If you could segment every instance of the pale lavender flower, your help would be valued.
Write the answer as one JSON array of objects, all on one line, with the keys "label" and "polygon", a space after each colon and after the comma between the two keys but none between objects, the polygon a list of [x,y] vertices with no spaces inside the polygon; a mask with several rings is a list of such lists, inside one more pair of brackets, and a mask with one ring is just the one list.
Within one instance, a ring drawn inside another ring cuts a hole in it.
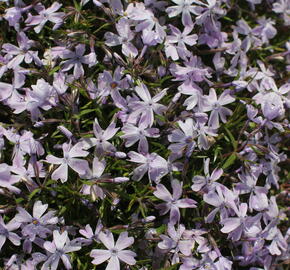
[{"label": "pale lavender flower", "polygon": [[217,99],[217,97],[215,89],[211,88],[210,91],[208,98],[209,104],[204,109],[205,112],[210,111],[212,111],[211,112],[208,124],[211,127],[215,129],[219,128],[219,118],[221,119],[223,123],[226,123],[227,119],[225,118],[229,115],[232,115],[232,111],[224,106],[235,101],[235,97],[234,99],[230,94],[229,91],[225,90]]},{"label": "pale lavender flower", "polygon": [[135,90],[138,95],[141,99],[143,101],[134,101],[129,104],[129,107],[132,108],[133,112],[129,115],[128,121],[132,121],[132,120],[137,118],[140,116],[139,124],[141,124],[146,127],[150,127],[153,125],[154,121],[154,112],[159,115],[160,115],[166,110],[166,106],[163,105],[158,103],[157,102],[163,98],[166,93],[167,89],[165,89],[160,92],[152,98],[148,89],[145,84],[142,83],[140,86],[135,87]]},{"label": "pale lavender flower", "polygon": [[18,214],[16,214],[15,219],[18,222],[22,224],[22,232],[23,236],[27,236],[30,241],[34,241],[37,235],[42,238],[46,238],[48,234],[51,234],[52,225],[56,224],[58,221],[58,219],[55,215],[55,211],[49,211],[45,214],[44,214],[48,208],[48,204],[44,204],[40,201],[35,201],[33,208],[33,215],[30,215],[24,208],[20,207],[17,208]]},{"label": "pale lavender flower", "polygon": [[120,270],[120,260],[124,262],[129,265],[135,265],[136,261],[133,257],[137,256],[135,252],[128,250],[124,249],[130,246],[134,243],[134,237],[128,237],[128,232],[122,232],[115,244],[113,234],[109,231],[106,232],[101,232],[99,235],[99,239],[105,246],[108,250],[98,249],[93,249],[89,255],[94,258],[92,262],[93,264],[97,265],[109,260],[106,270]]},{"label": "pale lavender flower", "polygon": [[55,30],[60,27],[63,22],[63,21],[65,14],[64,12],[56,12],[63,5],[57,2],[54,2],[49,8],[45,9],[45,7],[41,4],[36,5],[35,8],[37,11],[39,15],[33,16],[30,13],[29,15],[25,22],[28,26],[35,26],[34,29],[36,33],[39,33],[47,22],[50,21],[54,23],[54,27],[51,29]]},{"label": "pale lavender flower", "polygon": [[211,174],[209,172],[209,167],[210,159],[208,158],[204,160],[204,167],[203,165],[204,171],[204,175],[206,176],[194,176],[192,180],[193,181],[193,185],[191,186],[192,190],[197,192],[201,190],[206,191],[211,191],[219,184],[215,182],[222,176],[223,172],[223,170],[219,168],[215,168]]},{"label": "pale lavender flower", "polygon": [[128,156],[130,159],[129,161],[141,164],[143,164],[134,169],[133,174],[133,180],[138,181],[142,179],[146,172],[148,172],[148,173],[150,184],[152,180],[153,181],[157,183],[159,183],[160,179],[165,176],[168,172],[168,165],[166,160],[157,154],[156,153],[146,154],[142,154],[132,151],[128,152]]},{"label": "pale lavender flower", "polygon": [[193,152],[193,151],[196,146],[195,137],[196,139],[198,134],[197,132],[192,118],[187,118],[184,122],[180,120],[178,123],[180,129],[176,129],[172,131],[172,132],[168,137],[169,142],[173,142],[172,143],[168,148],[169,149],[174,153],[182,156],[184,152],[186,156],[186,157],[190,157]]},{"label": "pale lavender flower", "polygon": [[289,16],[290,12],[290,1],[288,0],[278,0],[273,3],[273,10],[274,12],[282,15],[284,22],[285,25],[290,25],[290,20]]},{"label": "pale lavender flower", "polygon": [[76,80],[77,79],[84,76],[84,72],[83,65],[81,64],[85,64],[89,65],[89,67],[94,65],[98,62],[97,61],[95,57],[95,53],[93,52],[87,55],[84,55],[86,47],[85,44],[79,44],[75,47],[75,51],[66,50],[61,56],[61,58],[65,60],[60,63],[63,65],[61,70],[63,71],[67,71],[73,68],[74,68],[73,73],[73,74]]},{"label": "pale lavender flower", "polygon": [[174,17],[182,13],[182,22],[184,26],[193,26],[192,16],[191,13],[194,14],[196,14],[196,6],[193,5],[193,3],[203,4],[203,3],[197,0],[170,0],[176,4],[175,6],[171,6],[166,9],[166,13],[167,11],[169,18]]},{"label": "pale lavender flower", "polygon": [[82,242],[87,244],[91,244],[94,240],[99,243],[100,243],[99,235],[102,229],[103,229],[103,224],[102,226],[101,220],[98,220],[97,226],[96,227],[95,232],[94,232],[89,224],[86,225],[84,229],[80,229],[79,232],[79,233],[85,237],[85,239],[82,239]]},{"label": "pale lavender flower", "polygon": [[[185,27],[183,32],[181,34],[181,31],[177,28],[172,25],[170,25],[170,27],[172,35],[168,35],[166,38],[165,52],[167,57],[169,58],[170,57],[174,60],[178,60],[180,56],[183,60],[185,60],[191,56],[191,52],[187,49],[186,45],[192,46],[196,44],[197,42],[198,36],[195,34],[189,35],[193,28],[194,27]],[[177,44],[178,45],[174,45],[172,44]]]},{"label": "pale lavender flower", "polygon": [[138,126],[133,125],[133,124],[128,123],[123,126],[122,131],[123,133],[124,131],[124,135],[119,136],[126,141],[125,146],[129,147],[133,145],[137,142],[139,141],[138,148],[138,152],[143,152],[147,153],[149,149],[148,144],[147,138],[145,137],[155,138],[159,137],[159,129],[155,128],[147,128],[142,125],[142,124]]},{"label": "pale lavender flower", "polygon": [[179,198],[182,196],[182,183],[175,179],[171,183],[173,194],[171,195],[167,188],[162,184],[158,184],[156,187],[156,191],[152,194],[158,198],[166,202],[157,205],[157,209],[159,209],[161,215],[164,215],[170,211],[170,223],[175,224],[179,222],[180,218],[180,213],[179,208],[196,208],[196,202],[193,200],[188,198],[182,199]]},{"label": "pale lavender flower", "polygon": [[155,38],[156,42],[161,43],[162,43],[164,39],[166,36],[165,30],[165,26],[161,26],[159,23],[158,19],[154,16],[154,14],[150,9],[146,9],[144,3],[135,3],[134,7],[133,4],[129,4],[127,11],[128,17],[133,20],[140,22],[136,25],[135,30],[138,32],[143,31],[148,31],[154,35],[154,33],[157,37]]},{"label": "pale lavender flower", "polygon": [[96,117],[93,125],[93,129],[95,137],[93,138],[86,138],[81,141],[84,147],[84,149],[88,149],[94,146],[96,146],[95,151],[97,156],[99,156],[105,154],[112,153],[116,152],[116,148],[107,140],[110,140],[116,134],[119,129],[120,128],[116,128],[116,124],[113,120],[110,124],[106,129],[107,130],[103,130],[99,124],[99,123]]},{"label": "pale lavender flower", "polygon": [[6,224],[5,224],[1,215],[0,216],[0,252],[2,248],[7,238],[8,238],[13,245],[19,246],[21,238],[15,233],[12,231],[14,231],[20,227],[21,223],[18,222],[14,219],[13,219],[9,222]]},{"label": "pale lavender flower", "polygon": [[4,192],[3,188],[8,190],[11,192],[16,193],[20,193],[21,191],[21,190],[13,185],[19,182],[19,178],[17,176],[11,175],[11,173],[9,167],[6,163],[1,163],[0,166],[0,194]]},{"label": "pale lavender flower", "polygon": [[211,211],[205,219],[206,223],[211,223],[215,217],[215,216],[219,211],[220,213],[220,219],[222,220],[229,217],[229,212],[230,212],[228,208],[234,208],[235,206],[235,200],[237,199],[238,195],[233,193],[233,192],[224,186],[222,185],[217,185],[214,192],[214,190],[212,190],[208,193],[203,194],[203,200],[207,203],[217,208]]},{"label": "pale lavender flower", "polygon": [[20,99],[9,100],[8,105],[14,109],[14,114],[18,114],[26,110],[30,112],[32,121],[37,121],[41,116],[40,108],[47,111],[52,107],[56,105],[55,93],[53,87],[43,79],[38,79],[36,85],[31,85],[32,90],[27,89],[26,96]]},{"label": "pale lavender flower", "polygon": [[174,264],[179,262],[179,252],[180,252],[185,256],[190,256],[192,252],[192,249],[194,245],[194,240],[190,238],[188,238],[185,232],[186,231],[184,225],[180,224],[176,231],[173,224],[169,223],[168,226],[167,230],[168,236],[166,235],[160,235],[161,240],[163,241],[158,243],[158,247],[163,250],[174,254],[173,256],[172,263]]},{"label": "pale lavender flower", "polygon": [[108,71],[105,70],[104,72],[99,74],[98,79],[98,88],[95,90],[98,92],[97,95],[100,98],[104,98],[110,95],[114,101],[118,91],[121,90],[126,89],[129,87],[128,80],[126,77],[122,77],[125,75],[123,73],[124,69],[119,66],[115,69],[115,70],[113,74],[112,74]]},{"label": "pale lavender flower", "polygon": [[109,46],[113,46],[122,45],[122,52],[125,56],[130,57],[135,57],[138,55],[138,51],[136,47],[131,42],[134,38],[135,34],[131,31],[130,26],[129,20],[125,18],[121,18],[116,24],[116,28],[118,33],[118,35],[115,34],[111,32],[107,32],[105,33],[105,37],[106,39],[105,44]]},{"label": "pale lavender flower", "polygon": [[17,68],[23,61],[28,64],[32,62],[33,61],[39,66],[43,65],[38,56],[38,52],[36,51],[31,51],[30,48],[34,45],[34,41],[28,39],[28,38],[24,32],[19,32],[17,35],[17,40],[19,47],[16,46],[12,44],[8,43],[3,44],[2,49],[3,47],[3,52],[9,55],[13,56],[13,57],[9,62],[7,65],[8,68]]},{"label": "pale lavender flower", "polygon": [[69,240],[67,230],[62,233],[54,229],[53,234],[53,240],[52,242],[46,241],[43,246],[49,252],[47,256],[48,256],[41,269],[42,270],[55,270],[59,267],[58,266],[60,259],[61,259],[66,269],[72,269],[72,266],[70,260],[70,256],[66,253],[77,251],[81,249],[81,246],[77,245],[76,245]]},{"label": "pale lavender flower", "polygon": [[78,157],[86,157],[89,153],[82,148],[84,148],[82,142],[80,142],[72,146],[71,142],[69,143],[64,143],[62,146],[63,153],[64,157],[63,158],[59,158],[52,155],[47,155],[46,160],[48,162],[52,164],[54,164],[61,165],[52,173],[51,178],[55,180],[56,180],[60,179],[62,183],[66,182],[68,178],[68,166],[79,174],[84,174],[88,171],[89,167],[88,166],[88,162],[85,160],[77,158]]},{"label": "pale lavender flower", "polygon": [[249,228],[253,226],[258,226],[254,224],[258,222],[261,216],[261,215],[257,214],[256,216],[251,217],[247,216],[248,205],[245,203],[240,203],[239,208],[235,207],[233,208],[235,212],[238,217],[231,217],[223,219],[220,223],[225,226],[221,229],[221,232],[225,233],[229,233],[229,238],[230,238],[234,241],[238,241],[241,237],[243,232]]},{"label": "pale lavender flower", "polygon": [[175,64],[171,64],[170,69],[171,73],[176,77],[174,80],[187,82],[189,84],[192,82],[201,82],[205,80],[211,76],[208,68],[204,67],[203,63],[202,63],[201,59],[196,56],[191,56],[190,59],[184,62],[184,66],[182,66]]}]

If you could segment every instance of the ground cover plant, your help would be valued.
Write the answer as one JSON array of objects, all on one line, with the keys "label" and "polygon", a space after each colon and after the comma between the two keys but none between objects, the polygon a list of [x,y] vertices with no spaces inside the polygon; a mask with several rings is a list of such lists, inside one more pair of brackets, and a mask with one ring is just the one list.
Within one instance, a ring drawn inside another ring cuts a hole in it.
[{"label": "ground cover plant", "polygon": [[289,170],[290,44],[290,0],[137,0],[72,0],[56,1],[0,0],[0,269],[21,270],[91,269],[172,270],[227,270],[236,269],[263,270],[289,269]]}]

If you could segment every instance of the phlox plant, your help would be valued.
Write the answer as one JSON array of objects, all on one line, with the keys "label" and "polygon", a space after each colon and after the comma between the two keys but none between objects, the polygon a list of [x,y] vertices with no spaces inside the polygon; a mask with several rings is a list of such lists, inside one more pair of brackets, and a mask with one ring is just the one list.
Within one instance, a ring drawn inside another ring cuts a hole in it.
[{"label": "phlox plant", "polygon": [[290,233],[289,224],[289,175],[290,41],[290,0],[73,0],[0,0],[0,270],[58,270],[62,269],[101,270],[289,270]]}]

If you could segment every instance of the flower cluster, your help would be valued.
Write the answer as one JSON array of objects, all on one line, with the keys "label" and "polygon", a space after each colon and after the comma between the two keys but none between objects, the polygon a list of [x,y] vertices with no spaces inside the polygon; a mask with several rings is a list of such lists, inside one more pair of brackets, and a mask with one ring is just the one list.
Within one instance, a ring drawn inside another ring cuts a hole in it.
[{"label": "flower cluster", "polygon": [[124,269],[147,270],[155,269],[280,270],[289,263],[290,230],[288,224],[289,158],[290,58],[289,27],[290,0],[237,0],[145,0],[141,1],[115,0],[50,1],[0,0],[0,83],[0,268],[14,270],[98,269],[115,270]]}]

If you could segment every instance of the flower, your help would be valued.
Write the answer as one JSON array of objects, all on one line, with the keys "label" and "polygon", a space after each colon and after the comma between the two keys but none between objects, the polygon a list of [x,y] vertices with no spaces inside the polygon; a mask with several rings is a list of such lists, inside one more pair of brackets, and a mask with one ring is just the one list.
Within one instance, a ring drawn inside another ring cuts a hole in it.
[{"label": "flower", "polygon": [[32,240],[33,242],[36,236],[40,236],[42,238],[46,238],[47,234],[51,234],[51,230],[48,225],[56,224],[58,222],[58,218],[53,215],[55,215],[55,211],[51,211],[47,212],[44,216],[44,214],[48,207],[48,204],[44,204],[43,205],[41,201],[37,201],[34,203],[33,210],[33,215],[31,216],[24,208],[20,207],[17,208],[18,212],[15,217],[15,220],[23,225],[22,228],[22,232],[23,236],[28,236],[31,242]]},{"label": "flower", "polygon": [[120,260],[130,265],[134,265],[136,262],[134,257],[137,256],[135,252],[128,250],[123,250],[130,246],[134,243],[134,237],[128,237],[128,232],[122,232],[119,237],[115,244],[113,234],[109,231],[105,232],[107,233],[101,232],[99,235],[99,239],[105,246],[109,250],[97,249],[93,249],[89,255],[94,258],[92,262],[93,264],[97,265],[109,260],[106,270],[120,270]]},{"label": "flower", "polygon": [[160,210],[160,214],[163,215],[170,211],[170,223],[174,224],[178,223],[180,219],[180,215],[179,208],[196,208],[196,201],[193,200],[188,198],[182,199],[179,198],[182,196],[182,183],[181,183],[176,179],[171,182],[171,184],[173,191],[173,195],[171,195],[167,188],[162,184],[158,184],[156,187],[156,191],[152,193],[156,196],[156,197],[166,202],[160,204],[156,206]]},{"label": "flower", "polygon": [[43,245],[45,249],[49,252],[47,260],[46,260],[41,269],[42,270],[55,270],[59,267],[58,266],[60,259],[61,259],[66,269],[72,269],[71,263],[70,260],[70,256],[66,254],[72,252],[77,251],[81,249],[81,246],[77,245],[75,245],[69,240],[67,230],[62,233],[54,229],[53,234],[53,240],[52,242],[48,241],[46,241]]},{"label": "flower", "polygon": [[128,156],[130,159],[129,161],[138,163],[143,164],[134,169],[133,174],[133,180],[137,181],[141,180],[147,171],[148,171],[149,181],[153,181],[157,183],[159,183],[160,179],[165,176],[168,172],[168,165],[166,160],[157,154],[155,153],[148,154],[150,153],[143,154],[132,151],[128,152]]},{"label": "flower", "polygon": [[154,112],[159,115],[160,115],[166,110],[166,106],[156,103],[163,98],[166,93],[167,89],[163,90],[152,98],[145,84],[142,83],[140,86],[135,87],[135,90],[138,95],[141,99],[143,101],[134,101],[129,104],[130,108],[134,109],[133,110],[129,116],[128,121],[132,122],[131,121],[139,116],[140,116],[139,124],[141,124],[145,127],[150,127],[153,125],[154,119]]},{"label": "flower", "polygon": [[7,238],[15,245],[18,246],[20,245],[20,241],[21,239],[17,234],[12,232],[13,231],[14,231],[20,227],[21,223],[18,222],[14,219],[13,219],[9,222],[6,224],[5,224],[1,215],[0,216],[0,252]]},{"label": "flower", "polygon": [[63,22],[63,19],[65,15],[65,13],[61,12],[55,12],[63,5],[56,2],[54,2],[49,8],[45,9],[45,7],[41,4],[36,6],[37,12],[38,10],[39,15],[33,16],[30,14],[25,22],[27,26],[31,26],[38,25],[34,27],[35,32],[38,33],[40,32],[46,23],[46,22],[50,21],[54,23],[55,23],[53,30],[55,30],[60,27],[60,26]]},{"label": "flower", "polygon": [[56,180],[60,179],[62,183],[66,182],[68,177],[68,167],[72,168],[75,171],[80,174],[85,174],[89,168],[87,160],[83,160],[75,157],[85,157],[89,154],[88,152],[83,150],[83,143],[81,142],[78,143],[73,146],[72,147],[71,142],[67,143],[64,143],[62,146],[64,158],[59,158],[52,155],[47,155],[46,160],[48,162],[52,164],[57,164],[61,165],[52,173],[51,178],[55,180]]}]

